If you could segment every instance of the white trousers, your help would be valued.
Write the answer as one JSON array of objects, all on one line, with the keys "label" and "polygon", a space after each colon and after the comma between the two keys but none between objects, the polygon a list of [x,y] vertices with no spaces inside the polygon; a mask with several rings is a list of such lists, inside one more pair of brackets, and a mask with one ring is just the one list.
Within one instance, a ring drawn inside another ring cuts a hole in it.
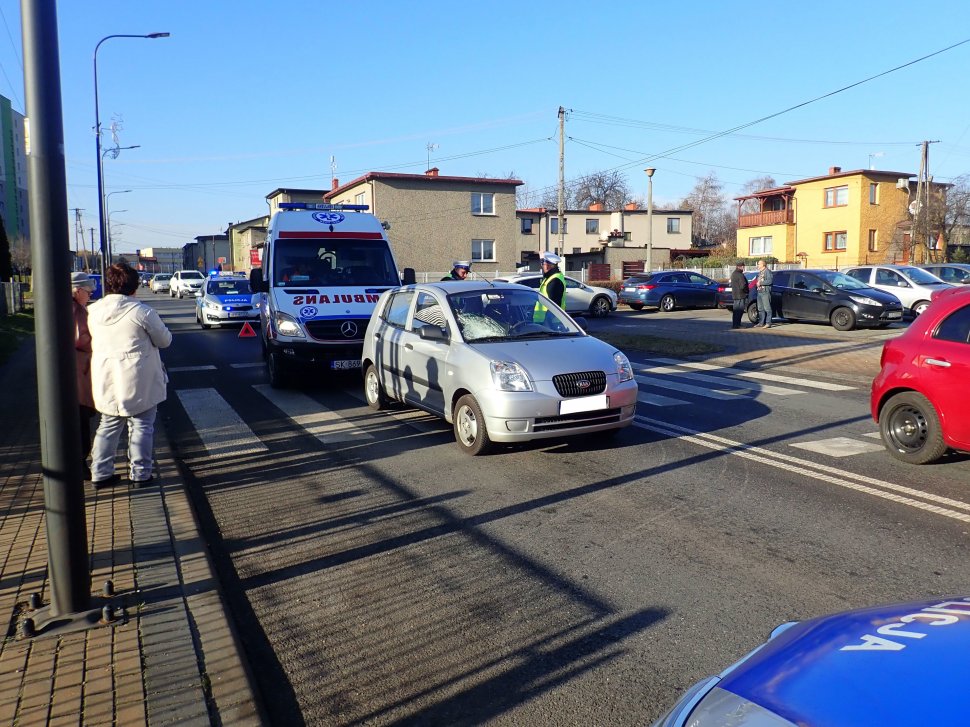
[{"label": "white trousers", "polygon": [[114,462],[121,433],[126,423],[128,430],[128,447],[129,477],[131,481],[144,481],[151,478],[153,465],[153,446],[154,424],[157,408],[152,406],[149,410],[130,417],[101,414],[101,421],[96,433],[92,449],[91,477],[93,481],[103,481],[114,475]]}]

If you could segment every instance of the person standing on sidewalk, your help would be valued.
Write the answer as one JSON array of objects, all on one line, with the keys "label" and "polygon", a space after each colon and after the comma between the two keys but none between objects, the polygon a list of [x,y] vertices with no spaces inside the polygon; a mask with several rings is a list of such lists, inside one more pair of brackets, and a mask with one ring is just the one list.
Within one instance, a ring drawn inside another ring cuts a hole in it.
[{"label": "person standing on sidewalk", "polygon": [[770,328],[772,324],[771,291],[771,287],[773,280],[773,272],[768,268],[765,259],[758,259],[757,291],[758,323],[756,327]]},{"label": "person standing on sidewalk", "polygon": [[742,316],[747,304],[747,300],[749,295],[749,284],[743,272],[744,265],[741,261],[737,261],[735,269],[730,276],[730,284],[732,292],[733,305],[732,314],[732,329],[741,329],[741,324]]},{"label": "person standing on sidewalk", "polygon": [[87,463],[87,459],[91,451],[91,419],[96,413],[92,390],[91,371],[92,348],[91,343],[92,338],[89,330],[87,306],[95,286],[94,282],[85,272],[74,272],[71,276],[73,303],[73,315],[75,327],[75,346],[77,383],[79,407],[82,466],[84,480],[91,480],[90,470]]},{"label": "person standing on sidewalk", "polygon": [[93,486],[101,487],[117,483],[121,479],[114,472],[114,460],[122,428],[127,424],[128,440],[129,480],[134,483],[144,483],[152,480],[154,423],[158,404],[165,400],[168,379],[161,360],[160,349],[169,347],[173,336],[154,309],[134,299],[138,286],[138,272],[123,263],[110,265],[105,275],[105,297],[90,306],[88,319],[92,338],[92,382],[94,402],[102,417],[93,444],[91,471]]}]

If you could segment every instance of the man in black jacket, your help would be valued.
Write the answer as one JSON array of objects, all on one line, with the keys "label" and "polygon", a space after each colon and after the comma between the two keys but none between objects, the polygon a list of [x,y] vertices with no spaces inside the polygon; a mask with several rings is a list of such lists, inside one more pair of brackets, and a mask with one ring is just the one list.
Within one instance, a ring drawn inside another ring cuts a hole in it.
[{"label": "man in black jacket", "polygon": [[743,271],[744,265],[742,262],[738,261],[735,268],[730,277],[730,282],[733,302],[732,319],[732,329],[737,329],[741,328],[741,322],[743,313],[746,307],[749,293],[749,284]]}]

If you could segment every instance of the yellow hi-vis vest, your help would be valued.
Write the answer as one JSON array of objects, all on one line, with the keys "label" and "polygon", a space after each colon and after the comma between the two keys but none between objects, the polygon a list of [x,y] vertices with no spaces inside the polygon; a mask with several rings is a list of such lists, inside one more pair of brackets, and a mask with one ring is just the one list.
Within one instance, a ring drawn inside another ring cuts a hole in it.
[{"label": "yellow hi-vis vest", "polygon": [[[563,291],[562,300],[559,302],[560,308],[565,309],[566,291],[566,282],[565,277],[561,272],[557,272],[552,275],[543,278],[539,288],[539,293],[547,297],[548,284],[554,278],[560,280],[563,286]],[[541,301],[537,301],[534,309],[533,322],[542,324],[545,320],[548,309]]]}]

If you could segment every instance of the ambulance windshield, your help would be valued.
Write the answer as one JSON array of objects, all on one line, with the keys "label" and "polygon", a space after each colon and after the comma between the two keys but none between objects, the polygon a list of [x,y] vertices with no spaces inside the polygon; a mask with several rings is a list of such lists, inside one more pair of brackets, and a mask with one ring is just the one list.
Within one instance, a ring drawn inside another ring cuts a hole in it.
[{"label": "ambulance windshield", "polygon": [[383,240],[343,240],[281,239],[274,244],[273,283],[274,287],[343,286],[397,286],[400,282],[387,242]]}]

